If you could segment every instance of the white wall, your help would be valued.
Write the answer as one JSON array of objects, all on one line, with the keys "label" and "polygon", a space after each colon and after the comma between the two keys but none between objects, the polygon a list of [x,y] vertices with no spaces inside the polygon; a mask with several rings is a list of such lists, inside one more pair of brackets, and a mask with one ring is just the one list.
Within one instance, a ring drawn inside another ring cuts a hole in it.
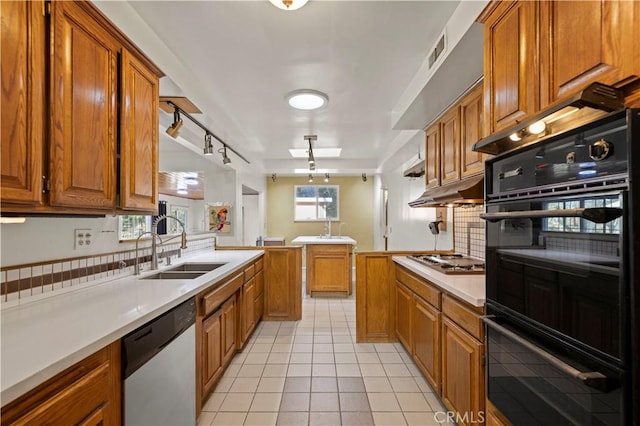
[{"label": "white wall", "polygon": [[260,233],[260,226],[261,222],[258,209],[259,207],[259,195],[242,195],[242,203],[244,214],[244,226],[243,245],[255,245],[257,237],[263,234]]},{"label": "white wall", "polygon": [[[382,174],[380,178],[380,187],[387,187],[389,194],[389,233],[388,250],[433,250],[436,246],[436,237],[428,230],[428,221],[435,221],[435,208],[410,208],[407,203],[419,197],[424,191],[424,178],[409,179],[402,176],[403,166],[393,172]],[[447,209],[447,231],[441,231],[437,238],[437,250],[453,250],[453,215],[451,209]],[[383,239],[377,237],[376,244]],[[383,246],[376,246],[376,249],[383,249]]]}]

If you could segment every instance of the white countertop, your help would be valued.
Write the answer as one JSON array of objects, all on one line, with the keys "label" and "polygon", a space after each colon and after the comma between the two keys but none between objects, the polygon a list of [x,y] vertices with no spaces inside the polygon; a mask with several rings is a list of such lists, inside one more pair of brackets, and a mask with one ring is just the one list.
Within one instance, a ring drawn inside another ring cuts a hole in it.
[{"label": "white countertop", "polygon": [[485,282],[485,274],[479,274],[460,275],[456,274],[444,274],[410,259],[405,256],[393,256],[394,261],[430,281],[444,290],[477,307],[484,307],[486,297]]},{"label": "white countertop", "polygon": [[356,245],[357,243],[354,239],[344,236],[339,237],[337,236],[326,237],[322,236],[299,236],[292,240],[292,244],[308,245],[311,244],[347,244]]},{"label": "white countertop", "polygon": [[[184,256],[180,262],[153,271],[145,271],[139,276],[129,276],[11,307],[1,309],[1,360],[0,397],[3,405],[11,401],[84,358],[118,339],[166,311],[225,278],[234,270],[250,262],[264,253],[259,250],[247,250],[231,251],[221,250]],[[139,279],[165,269],[170,269],[185,262],[229,262],[223,266],[194,279],[174,280],[143,280]]]}]

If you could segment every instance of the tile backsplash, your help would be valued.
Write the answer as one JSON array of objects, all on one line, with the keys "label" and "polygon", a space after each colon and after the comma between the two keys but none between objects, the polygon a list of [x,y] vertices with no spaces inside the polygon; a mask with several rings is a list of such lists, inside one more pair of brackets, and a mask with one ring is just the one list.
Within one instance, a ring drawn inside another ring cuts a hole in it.
[{"label": "tile backsplash", "polygon": [[462,206],[453,208],[454,216],[454,252],[482,259],[485,259],[485,224],[483,220],[479,218],[479,215],[484,212],[484,205],[477,205],[472,207]]},{"label": "tile backsplash", "polygon": [[[135,249],[71,258],[59,259],[5,267],[0,268],[0,294],[2,304],[73,287],[78,287],[94,281],[110,278],[114,279],[133,274],[135,262]],[[184,254],[205,249],[211,249],[215,247],[214,237],[207,237],[189,241],[187,249],[183,250]],[[147,267],[151,256],[151,247],[142,247],[138,252],[141,267]],[[180,242],[159,245],[159,250],[173,250],[179,248]]]}]

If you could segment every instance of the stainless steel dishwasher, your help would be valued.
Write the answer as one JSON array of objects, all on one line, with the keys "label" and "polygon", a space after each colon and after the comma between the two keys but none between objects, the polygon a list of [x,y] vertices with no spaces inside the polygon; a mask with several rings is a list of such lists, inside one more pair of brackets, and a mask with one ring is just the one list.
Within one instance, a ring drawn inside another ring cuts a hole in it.
[{"label": "stainless steel dishwasher", "polygon": [[122,338],[122,367],[124,383],[124,425],[129,426],[147,425],[152,426],[192,426],[196,424],[195,411],[195,316],[196,308],[194,299],[190,299],[158,317]]}]

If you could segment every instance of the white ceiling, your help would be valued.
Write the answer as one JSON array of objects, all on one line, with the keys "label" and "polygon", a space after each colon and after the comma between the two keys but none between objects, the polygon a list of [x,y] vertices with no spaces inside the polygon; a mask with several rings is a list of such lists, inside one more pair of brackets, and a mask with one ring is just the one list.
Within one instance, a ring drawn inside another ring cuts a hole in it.
[{"label": "white ceiling", "polygon": [[[314,147],[342,147],[341,160],[322,159],[317,162],[318,171],[344,174],[377,173],[395,156],[394,165],[415,159],[423,140],[420,131],[430,118],[420,120],[430,99],[437,98],[446,106],[477,78],[478,65],[454,69],[460,78],[456,88],[428,87],[428,79],[434,71],[426,69],[425,60],[446,25],[449,41],[468,32],[451,25],[453,20],[468,5],[474,18],[485,2],[431,1],[311,1],[300,10],[287,12],[276,8],[267,1],[144,1],[96,2],[101,9],[168,74],[161,81],[161,95],[185,95],[204,112],[194,116],[251,162],[251,168],[257,172],[287,174],[307,167],[305,159],[292,159],[287,149],[307,147],[303,135],[318,134]],[[296,111],[286,105],[284,95],[291,91],[306,88],[320,90],[330,98],[328,107],[316,112]],[[180,145],[166,135],[161,138],[161,154],[183,149],[191,142],[194,153],[202,152],[203,132],[186,120]],[[172,121],[171,115],[160,112],[163,129]],[[480,37],[466,37],[479,44],[481,69],[481,30]],[[234,168],[243,162],[232,156]]]}]

